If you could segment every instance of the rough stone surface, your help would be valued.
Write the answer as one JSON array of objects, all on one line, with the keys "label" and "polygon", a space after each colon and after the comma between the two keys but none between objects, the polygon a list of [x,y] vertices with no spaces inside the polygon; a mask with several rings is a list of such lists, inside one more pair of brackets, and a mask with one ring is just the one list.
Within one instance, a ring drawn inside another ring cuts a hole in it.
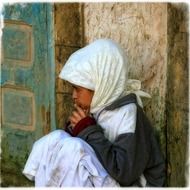
[{"label": "rough stone surface", "polygon": [[188,46],[188,8],[186,4],[168,4],[168,20],[167,18],[168,26],[168,53],[167,57],[168,62],[167,71],[168,69],[167,80],[167,89],[166,104],[167,126],[167,156],[168,176],[167,180],[169,185],[173,187],[183,187],[187,185],[189,179],[185,177],[185,173],[188,177],[189,171],[188,172],[189,167],[187,164],[187,158],[189,157],[188,150],[188,111],[188,91],[189,87],[188,82],[188,57],[189,53]]},{"label": "rough stone surface", "polygon": [[62,128],[62,130],[65,126],[66,122],[68,122],[68,118],[70,115],[73,109],[72,98],[71,94],[63,93],[56,93],[56,98],[57,102],[56,100],[57,107],[56,111],[57,123],[57,128]]},{"label": "rough stone surface", "polygon": [[59,44],[69,46],[80,46],[83,44],[82,31],[83,29],[82,24],[81,20],[82,21],[81,17],[82,17],[81,11],[82,9],[80,4],[78,3],[55,3],[55,28],[55,40],[56,44]]},{"label": "rough stone surface", "polygon": [[78,3],[62,3],[58,4],[55,4],[54,9],[55,7],[55,19],[54,17],[55,23],[55,50],[56,72],[56,118],[57,128],[64,128],[66,122],[73,108],[72,105],[72,100],[71,96],[72,90],[71,86],[66,82],[58,77],[61,70],[67,60],[72,53],[78,49],[82,47],[83,41],[82,9],[82,5]]}]

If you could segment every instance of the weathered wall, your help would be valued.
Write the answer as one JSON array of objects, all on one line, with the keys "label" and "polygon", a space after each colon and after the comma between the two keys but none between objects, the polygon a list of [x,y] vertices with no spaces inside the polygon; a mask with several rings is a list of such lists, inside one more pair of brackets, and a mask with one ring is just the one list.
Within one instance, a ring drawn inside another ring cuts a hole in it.
[{"label": "weathered wall", "polygon": [[168,25],[167,34],[168,44],[167,67],[167,88],[166,105],[167,127],[167,151],[168,173],[168,184],[173,187],[180,186],[186,186],[185,173],[189,174],[188,173],[189,166],[187,164],[187,159],[189,159],[188,148],[188,104],[189,106],[188,97],[188,57],[189,53],[188,46],[188,6],[185,4],[168,4],[168,20],[167,18]]},{"label": "weathered wall", "polygon": [[82,22],[81,5],[78,3],[64,3],[60,4],[55,4],[54,8],[55,8],[55,49],[56,71],[56,109],[57,127],[62,129],[64,125],[68,118],[69,114],[72,109],[71,104],[72,106],[71,93],[71,87],[64,81],[58,78],[58,76],[64,64],[68,58],[73,52],[82,47],[83,40],[82,36],[83,32]]},{"label": "weathered wall", "polygon": [[151,94],[152,98],[147,103],[146,109],[149,117],[152,123],[159,132],[163,150],[165,150],[165,101],[166,79],[167,51],[166,52],[167,42],[167,4],[160,3],[97,3],[88,3],[84,5],[84,33],[85,43],[89,43],[98,38],[110,38],[119,43],[123,47],[128,58],[129,72],[129,77],[141,80],[143,89]]}]

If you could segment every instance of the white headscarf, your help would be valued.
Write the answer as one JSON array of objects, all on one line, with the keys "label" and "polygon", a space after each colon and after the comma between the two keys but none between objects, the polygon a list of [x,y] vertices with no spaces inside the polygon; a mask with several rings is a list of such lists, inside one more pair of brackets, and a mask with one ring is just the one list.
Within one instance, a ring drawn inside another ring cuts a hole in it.
[{"label": "white headscarf", "polygon": [[[140,81],[134,80],[127,81],[127,77],[128,70],[127,64],[127,60],[122,49],[116,43],[111,40],[107,39],[99,39],[72,54],[68,60],[60,73],[59,77],[73,84],[89,89],[94,90],[94,94],[91,105],[91,113],[95,113],[111,103],[120,97],[121,97],[132,92],[138,96],[137,101],[142,105],[139,95],[140,88],[139,87]],[[144,92],[140,94],[142,96],[149,96]],[[130,84],[130,87],[127,87],[127,84]]]}]

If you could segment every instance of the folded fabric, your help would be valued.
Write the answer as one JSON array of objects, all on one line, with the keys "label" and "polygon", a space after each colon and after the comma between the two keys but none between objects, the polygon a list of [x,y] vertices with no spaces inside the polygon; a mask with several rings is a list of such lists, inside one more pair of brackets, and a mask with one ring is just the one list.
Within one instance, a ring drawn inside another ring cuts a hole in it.
[{"label": "folded fabric", "polygon": [[120,186],[114,179],[110,177],[97,158],[94,151],[86,142],[81,139],[71,136],[63,130],[56,130],[41,138],[34,143],[32,150],[26,163],[24,168],[23,173],[29,180],[35,181],[35,186],[38,187],[115,187]]}]

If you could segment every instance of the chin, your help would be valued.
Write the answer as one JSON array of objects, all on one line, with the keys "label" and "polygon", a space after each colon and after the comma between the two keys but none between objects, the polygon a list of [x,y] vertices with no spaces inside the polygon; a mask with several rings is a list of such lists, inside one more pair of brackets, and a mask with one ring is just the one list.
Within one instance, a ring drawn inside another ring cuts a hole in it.
[{"label": "chin", "polygon": [[79,107],[80,107],[84,110],[90,109],[89,108],[89,106],[85,105],[79,105]]}]

